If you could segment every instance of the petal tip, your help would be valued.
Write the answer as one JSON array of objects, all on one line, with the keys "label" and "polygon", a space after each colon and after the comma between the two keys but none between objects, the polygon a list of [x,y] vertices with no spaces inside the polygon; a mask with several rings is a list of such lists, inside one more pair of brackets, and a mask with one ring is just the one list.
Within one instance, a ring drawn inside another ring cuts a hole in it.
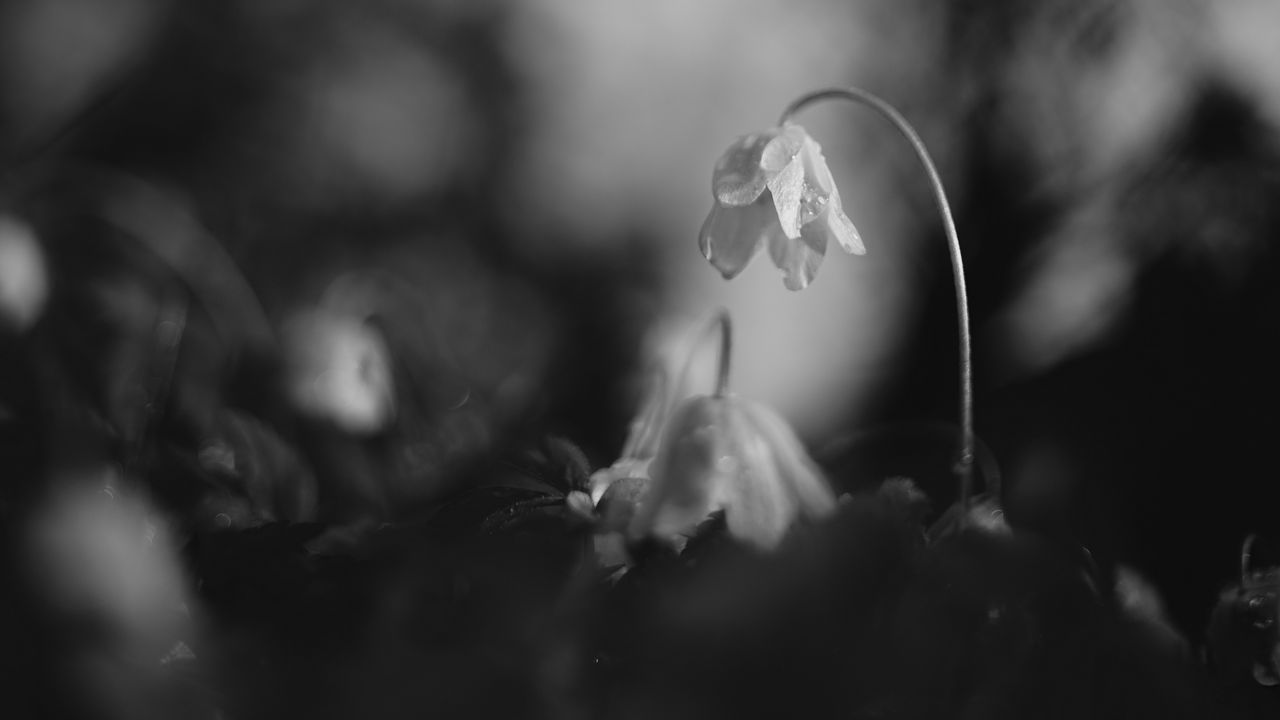
[{"label": "petal tip", "polygon": [[806,289],[812,281],[812,277],[806,277],[803,273],[798,273],[783,271],[782,273],[784,285],[787,289],[796,292]]},{"label": "petal tip", "polygon": [[723,267],[713,262],[712,264],[720,274],[724,280],[729,281],[734,279],[741,273],[744,268],[742,267]]},{"label": "petal tip", "polygon": [[715,205],[699,232],[699,247],[703,257],[727,279],[731,279],[740,273],[764,244],[766,237],[775,232],[781,232],[777,228],[778,222],[771,203],[762,202],[743,207],[729,207],[719,204]]},{"label": "petal tip", "polygon": [[840,246],[846,253],[856,255],[866,255],[866,248],[857,229],[842,209],[833,209],[830,215],[828,224],[831,232]]}]

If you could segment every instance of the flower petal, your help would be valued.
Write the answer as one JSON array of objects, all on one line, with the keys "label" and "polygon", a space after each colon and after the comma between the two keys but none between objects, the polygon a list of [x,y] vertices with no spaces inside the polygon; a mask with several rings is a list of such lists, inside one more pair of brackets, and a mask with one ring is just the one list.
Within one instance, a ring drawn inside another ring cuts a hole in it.
[{"label": "flower petal", "polygon": [[740,137],[720,157],[713,172],[713,193],[717,201],[724,205],[735,206],[748,205],[757,201],[771,179],[788,166],[803,148],[807,134],[799,125],[787,125]]},{"label": "flower petal", "polygon": [[774,134],[767,132],[747,135],[738,138],[719,158],[713,171],[712,186],[714,196],[719,203],[731,206],[748,205],[756,201],[765,189],[768,178],[761,165],[761,158],[766,148],[774,138]]},{"label": "flower petal", "polygon": [[589,484],[590,496],[593,502],[599,503],[610,487],[621,481],[631,479],[647,479],[650,458],[636,458],[624,456],[610,466],[595,471],[589,478]]},{"label": "flower petal", "polygon": [[702,226],[699,236],[699,246],[704,257],[727,279],[731,279],[741,272],[760,248],[766,238],[782,234],[773,204],[769,198],[762,197],[758,202],[742,207],[730,207],[717,203]]},{"label": "flower petal", "polygon": [[611,484],[595,504],[595,508],[600,518],[601,530],[613,532],[625,532],[636,512],[637,508],[643,504],[653,483],[647,477],[630,476],[619,479]]},{"label": "flower petal", "polygon": [[855,227],[844,211],[839,193],[820,146],[817,142],[806,136],[804,145],[799,155],[805,168],[805,177],[801,205],[801,224],[806,225],[812,222],[824,222],[829,231],[829,236],[834,238],[846,252],[853,254],[865,254],[865,248]]},{"label": "flower petal", "polygon": [[784,484],[786,491],[793,500],[799,515],[810,518],[820,518],[833,512],[836,507],[835,495],[819,467],[809,456],[796,434],[785,420],[769,407],[756,403],[742,402],[743,412],[754,425],[756,434],[768,443],[777,465],[778,479]]},{"label": "flower petal", "polygon": [[834,193],[836,189],[835,183],[819,144],[806,134],[799,155],[803,163],[806,175],[805,181],[818,193],[824,198]]},{"label": "flower petal", "polygon": [[798,517],[818,518],[835,510],[835,498],[826,481],[785,421],[767,409],[732,397],[701,397],[687,399],[673,414],[660,451],[652,466],[652,481],[628,527],[631,538],[647,536],[676,541],[717,509],[723,509],[731,536],[766,549],[776,547]]},{"label": "flower petal", "polygon": [[718,481],[714,498],[725,510],[727,529],[733,537],[769,549],[775,547],[786,533],[796,513],[795,501],[778,471],[778,464],[768,439],[759,433],[755,424],[743,409],[744,401],[732,399],[733,404],[726,414],[724,429],[728,451],[722,463],[723,475]]},{"label": "flower petal", "polygon": [[806,147],[806,141],[812,142],[803,127],[793,124],[787,124],[780,127],[776,127],[765,132],[771,139],[763,149],[759,162],[761,167],[767,176],[771,176],[781,171],[795,160]]},{"label": "flower petal", "polygon": [[673,411],[658,454],[650,468],[652,483],[641,505],[631,521],[628,534],[634,538],[649,536],[670,539],[690,531],[718,507],[713,491],[725,452],[723,399],[701,396],[688,399]]},{"label": "flower petal", "polygon": [[782,271],[785,285],[788,289],[795,291],[804,289],[813,281],[822,262],[826,249],[828,232],[817,229],[812,224],[801,226],[801,237],[795,240],[777,236],[770,238],[769,251],[774,264]]},{"label": "flower petal", "polygon": [[788,238],[794,239],[800,237],[802,195],[805,187],[803,163],[797,159],[793,159],[768,181],[767,186],[772,196],[774,206],[782,232]]},{"label": "flower petal", "polygon": [[828,203],[826,216],[821,220],[825,222],[830,236],[834,238],[845,252],[851,254],[862,255],[866,253],[865,246],[856,228],[843,209],[838,193],[833,192]]}]

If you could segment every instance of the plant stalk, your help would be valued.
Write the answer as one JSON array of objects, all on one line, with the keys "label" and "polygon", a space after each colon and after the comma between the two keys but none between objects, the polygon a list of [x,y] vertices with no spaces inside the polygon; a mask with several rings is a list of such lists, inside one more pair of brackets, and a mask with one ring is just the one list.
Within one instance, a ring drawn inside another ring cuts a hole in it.
[{"label": "plant stalk", "polygon": [[888,120],[912,146],[927,175],[935,197],[947,239],[953,273],[958,317],[959,347],[961,450],[955,469],[959,478],[962,509],[962,528],[967,523],[970,500],[973,492],[973,472],[975,440],[973,407],[972,347],[968,303],[960,244],[948,200],[939,175],[920,136],[902,114],[886,101],[871,93],[855,87],[838,87],[814,91],[794,100],[782,113],[779,124],[785,124],[800,110],[813,103],[828,99],[845,99],[872,108]]}]

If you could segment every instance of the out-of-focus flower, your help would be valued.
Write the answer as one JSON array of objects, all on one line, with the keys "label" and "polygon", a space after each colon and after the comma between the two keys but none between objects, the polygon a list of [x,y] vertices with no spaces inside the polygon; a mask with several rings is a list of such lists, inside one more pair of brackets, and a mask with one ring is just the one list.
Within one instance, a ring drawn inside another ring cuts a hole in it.
[{"label": "out-of-focus flower", "polygon": [[27,224],[8,216],[0,216],[0,328],[5,328],[18,332],[24,331],[38,319],[44,308],[48,295],[48,279],[45,258],[34,231]]},{"label": "out-of-focus flower", "polygon": [[826,480],[787,423],[771,409],[727,394],[729,362],[732,343],[731,322],[727,311],[720,310],[707,330],[719,332],[721,352],[715,394],[688,398],[673,407],[670,399],[684,386],[683,377],[669,393],[666,373],[658,372],[643,408],[631,425],[627,441],[617,463],[592,475],[591,487],[597,535],[597,555],[606,566],[627,561],[624,543],[649,538],[680,547],[711,514],[723,511],[730,536],[763,549],[775,548],[798,519],[817,519],[836,509],[836,499]]},{"label": "out-of-focus flower", "polygon": [[723,509],[729,534],[738,539],[766,549],[776,547],[796,520],[820,518],[835,510],[837,500],[823,475],[804,450],[798,438],[782,418],[764,406],[733,397],[697,396],[683,402],[672,414],[657,455],[650,467],[651,486],[640,500],[628,529],[629,536],[676,540],[688,534],[711,513]]},{"label": "out-of-focus flower", "polygon": [[739,274],[766,241],[772,261],[782,271],[785,286],[794,291],[807,287],[816,275],[829,241],[834,238],[847,253],[862,254],[866,251],[856,229],[843,210],[841,199],[818,143],[799,125],[789,123],[740,138],[718,159],[712,181],[715,203],[699,234],[700,251],[727,280]]},{"label": "out-of-focus flower", "polygon": [[[203,637],[199,599],[193,591],[191,573],[181,551],[182,541],[172,533],[177,523],[115,469],[106,467],[55,474],[48,492],[14,529],[18,584],[5,586],[5,593],[15,590],[30,599],[30,609],[40,629],[36,645],[45,651],[38,661],[39,675],[58,678],[59,697],[41,698],[35,706],[56,717],[90,716],[109,718],[213,717],[203,685],[182,681],[197,669],[192,663]],[[20,693],[17,707],[25,707]]]},{"label": "out-of-focus flower", "polygon": [[297,408],[308,415],[327,420],[354,434],[371,434],[385,429],[395,417],[395,412],[390,355],[384,339],[362,316],[332,310],[318,309],[295,314],[283,327],[283,340],[286,351],[288,393]]},{"label": "out-of-focus flower", "polygon": [[58,617],[91,618],[112,630],[106,636],[123,647],[151,648],[159,657],[159,648],[170,646],[185,623],[183,606],[191,601],[176,546],[161,516],[144,499],[119,490],[119,476],[105,469],[100,476],[80,478],[55,492],[33,514],[25,531],[22,557],[34,591]]}]

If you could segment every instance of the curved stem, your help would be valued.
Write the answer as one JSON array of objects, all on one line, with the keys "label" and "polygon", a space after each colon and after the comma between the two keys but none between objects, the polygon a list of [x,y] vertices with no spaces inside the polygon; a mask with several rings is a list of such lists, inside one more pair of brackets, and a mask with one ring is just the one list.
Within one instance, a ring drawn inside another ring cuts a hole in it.
[{"label": "curved stem", "polygon": [[651,458],[656,454],[662,428],[674,405],[682,399],[697,351],[707,335],[718,329],[720,333],[720,351],[714,397],[723,397],[727,394],[732,346],[732,323],[727,309],[721,308],[690,348],[688,356],[674,386],[670,382],[668,374],[659,363],[651,373],[653,378],[648,401],[638,417],[633,421],[620,458],[625,459],[640,459]]},{"label": "curved stem", "polygon": [[1240,569],[1241,583],[1242,586],[1247,585],[1250,577],[1250,571],[1253,546],[1256,540],[1256,534],[1251,534],[1245,538],[1242,545]]},{"label": "curved stem", "polygon": [[720,351],[718,361],[717,377],[714,397],[721,398],[727,394],[730,369],[733,336],[732,323],[727,309],[721,308],[713,322],[719,326],[720,332]]},{"label": "curved stem", "polygon": [[720,335],[720,348],[715,389],[712,397],[721,398],[727,394],[730,374],[730,364],[732,349],[732,323],[728,310],[721,307],[692,346],[671,396],[671,403],[678,402],[685,392],[685,388],[698,348],[710,333],[718,330]]},{"label": "curved stem", "polygon": [[968,304],[960,244],[948,201],[939,175],[923,142],[911,124],[890,104],[873,94],[857,87],[823,89],[802,96],[791,103],[782,113],[779,124],[786,124],[794,114],[810,104],[827,99],[845,99],[870,107],[887,119],[910,143],[925,170],[934,193],[947,238],[954,280],[958,318],[959,340],[961,449],[956,469],[960,482],[960,501],[964,510],[962,523],[967,521],[969,501],[972,494],[972,470],[974,459],[973,389],[971,339]]}]

